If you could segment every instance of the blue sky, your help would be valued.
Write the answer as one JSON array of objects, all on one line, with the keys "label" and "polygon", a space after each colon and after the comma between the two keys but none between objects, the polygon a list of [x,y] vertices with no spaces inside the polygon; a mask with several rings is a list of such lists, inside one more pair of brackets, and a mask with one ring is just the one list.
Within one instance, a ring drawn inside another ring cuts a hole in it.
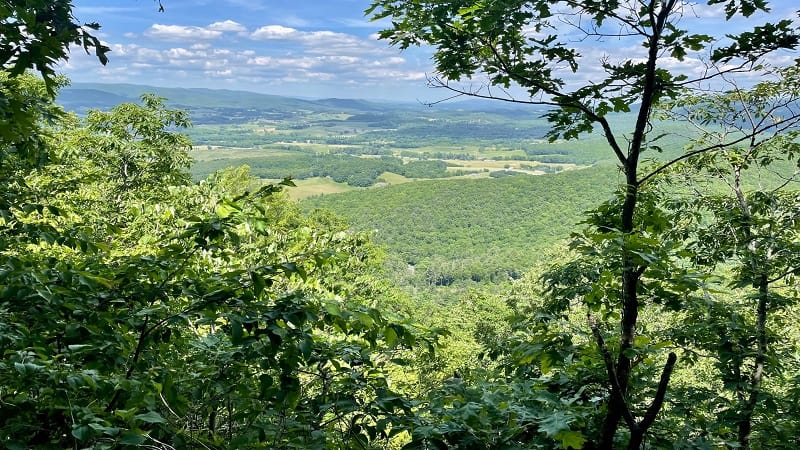
[{"label": "blue sky", "polygon": [[[98,36],[112,48],[109,66],[103,67],[93,58],[76,50],[61,70],[74,82],[132,83],[176,87],[197,87],[245,90],[297,97],[326,97],[432,101],[443,94],[426,87],[426,74],[433,74],[430,49],[409,49],[402,52],[375,38],[384,23],[371,22],[362,14],[369,5],[369,0],[204,0],[196,1],[162,0],[167,11],[158,13],[158,3],[153,0],[74,0],[75,16],[82,22],[98,22],[103,26]],[[696,8],[683,22],[711,33],[717,31],[731,32],[736,25],[723,23],[721,8]],[[584,41],[579,44],[587,61],[598,61],[606,55],[634,55],[641,50],[640,46],[624,47],[631,43]],[[796,17],[796,0],[772,1],[773,17]],[[690,60],[676,64],[694,71],[697,61]]]}]

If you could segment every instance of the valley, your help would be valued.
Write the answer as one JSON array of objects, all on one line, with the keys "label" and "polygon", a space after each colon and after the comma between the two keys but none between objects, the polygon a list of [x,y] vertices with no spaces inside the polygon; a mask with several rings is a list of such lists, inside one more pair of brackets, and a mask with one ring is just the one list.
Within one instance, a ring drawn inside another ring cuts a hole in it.
[{"label": "valley", "polygon": [[[600,132],[585,134],[575,141],[548,140],[544,108],[477,100],[446,102],[433,105],[341,99],[303,99],[224,90],[167,88],[147,86],[79,83],[61,90],[58,103],[80,115],[93,108],[110,108],[120,102],[136,102],[147,91],[164,98],[170,107],[187,111],[193,125],[183,131],[193,142],[191,175],[195,183],[229,167],[247,166],[249,175],[268,185],[290,177],[294,186],[283,190],[307,214],[333,213],[355,231],[366,232],[385,254],[384,266],[390,278],[419,303],[453,304],[471,290],[496,292],[559,253],[588,210],[610,199],[616,187],[625,183],[617,162]],[[692,135],[681,122],[654,120],[663,133],[643,151],[644,167],[680,156]],[[780,185],[793,169],[791,165],[777,160],[772,171],[759,171],[751,177],[763,185]],[[608,115],[614,129],[632,129],[636,111]]]},{"label": "valley", "polygon": [[[157,95],[166,97],[170,106],[187,110],[195,125],[185,131],[193,142],[191,174],[197,182],[226,167],[248,166],[250,174],[269,184],[290,176],[296,186],[285,190],[305,211],[328,210],[341,217],[356,230],[369,232],[386,253],[386,267],[391,278],[406,290],[445,303],[453,302],[468,289],[491,289],[518,278],[542,260],[544,252],[569,236],[587,209],[608,199],[614,185],[624,182],[600,135],[591,134],[571,142],[545,140],[547,123],[541,116],[544,110],[476,101],[442,103],[432,107],[417,103],[379,103],[356,100],[306,100],[231,91],[78,84],[62,90],[60,102],[81,114],[91,107],[106,107],[120,100],[135,101],[137,95],[151,90]],[[676,136],[665,139],[666,157],[680,153],[682,144],[675,125]],[[612,119],[623,125],[632,120],[633,114],[619,114]]]}]

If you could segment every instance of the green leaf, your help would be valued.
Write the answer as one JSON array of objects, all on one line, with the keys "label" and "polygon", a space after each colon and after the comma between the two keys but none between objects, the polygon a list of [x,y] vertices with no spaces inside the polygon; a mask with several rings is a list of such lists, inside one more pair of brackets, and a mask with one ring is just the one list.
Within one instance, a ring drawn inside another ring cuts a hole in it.
[{"label": "green leaf", "polygon": [[105,426],[99,423],[90,423],[89,426],[91,429],[109,436],[114,436],[118,435],[121,429],[117,427],[111,427]]},{"label": "green leaf", "polygon": [[165,423],[166,421],[160,414],[154,411],[149,411],[146,413],[134,415],[134,419],[135,419],[141,422],[150,423]]},{"label": "green leaf", "polygon": [[612,98],[611,100],[613,104],[614,112],[630,112],[630,107],[628,103],[625,99],[617,98]]},{"label": "green leaf", "polygon": [[231,343],[234,345],[240,345],[243,341],[244,336],[244,332],[242,324],[239,320],[235,319],[231,321]]},{"label": "green leaf", "polygon": [[86,425],[82,425],[76,427],[74,426],[71,432],[72,436],[81,441],[85,441],[89,439],[92,433],[90,427]]},{"label": "green leaf", "polygon": [[84,271],[76,272],[81,283],[89,287],[95,287],[98,285],[100,285],[110,289],[114,287],[114,281],[110,280],[94,274]]},{"label": "green leaf", "polygon": [[225,202],[218,205],[215,212],[217,216],[221,218],[228,218],[234,213],[239,211],[238,205],[229,202]]},{"label": "green leaf", "polygon": [[562,411],[556,411],[543,420],[539,424],[539,429],[551,438],[557,436],[560,432],[569,430],[569,424],[573,421],[573,417],[569,413]]},{"label": "green leaf", "polygon": [[267,281],[265,279],[261,274],[253,270],[250,274],[253,285],[253,288],[255,296],[258,297],[262,294],[268,285]]},{"label": "green leaf", "polygon": [[341,310],[338,304],[331,302],[325,304],[325,308],[328,314],[335,317],[341,317]]},{"label": "green leaf", "polygon": [[68,345],[67,348],[71,351],[78,351],[85,348],[89,348],[93,346],[86,344],[71,344],[73,345]]},{"label": "green leaf", "polygon": [[386,340],[386,345],[390,347],[394,347],[398,341],[398,337],[397,333],[391,325],[385,327],[383,331],[385,340]]},{"label": "green leaf", "polygon": [[134,431],[126,431],[121,434],[119,439],[117,442],[120,444],[127,445],[138,446],[142,444],[146,441],[146,436],[140,432],[138,433]]},{"label": "green leaf", "polygon": [[568,430],[564,431],[560,431],[556,436],[556,439],[560,440],[562,448],[565,449],[571,448],[574,449],[581,449],[587,440],[585,436],[581,433],[577,431]]},{"label": "green leaf", "polygon": [[15,362],[14,365],[15,369],[20,373],[24,375],[31,375],[31,374],[44,371],[45,366],[32,363],[21,363]]},{"label": "green leaf", "polygon": [[308,338],[301,340],[298,345],[298,347],[305,358],[307,359],[311,356],[313,347],[312,348],[312,343],[311,339]]}]

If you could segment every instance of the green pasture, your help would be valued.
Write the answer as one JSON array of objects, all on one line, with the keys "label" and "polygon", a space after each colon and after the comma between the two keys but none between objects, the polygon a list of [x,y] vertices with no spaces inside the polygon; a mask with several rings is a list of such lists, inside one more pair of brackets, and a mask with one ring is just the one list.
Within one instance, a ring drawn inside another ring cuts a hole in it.
[{"label": "green pasture", "polygon": [[326,177],[313,177],[303,180],[294,180],[296,187],[292,187],[285,189],[289,197],[295,200],[302,200],[311,197],[346,192],[357,188],[351,187],[344,183],[338,183]]},{"label": "green pasture", "polygon": [[232,160],[234,161],[238,159],[244,158],[261,157],[266,158],[280,156],[291,156],[296,153],[286,150],[271,148],[253,148],[231,147],[201,145],[203,146],[196,146],[191,150],[191,155],[195,161]]},{"label": "green pasture", "polygon": [[390,185],[394,185],[408,183],[413,182],[417,179],[410,178],[397,174],[390,172],[385,172],[380,175],[379,180],[381,180],[378,185],[381,186]]}]

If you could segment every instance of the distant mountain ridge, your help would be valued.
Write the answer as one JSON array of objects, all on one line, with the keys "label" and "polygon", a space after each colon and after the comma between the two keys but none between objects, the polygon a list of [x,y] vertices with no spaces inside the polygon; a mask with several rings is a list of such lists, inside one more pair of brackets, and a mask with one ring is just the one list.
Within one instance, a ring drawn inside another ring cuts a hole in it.
[{"label": "distant mountain ridge", "polygon": [[[221,113],[227,117],[236,111],[249,111],[249,114],[234,114],[234,117],[252,119],[254,113],[262,113],[267,116],[277,113],[295,113],[304,112],[360,114],[402,110],[427,110],[429,106],[417,101],[401,102],[338,98],[314,99],[307,99],[234,90],[199,88],[171,88],[132,84],[74,83],[61,90],[56,102],[68,110],[83,114],[90,109],[109,109],[123,102],[138,102],[141,95],[145,93],[151,93],[167,99],[167,104],[176,108],[189,110],[193,119],[210,120]],[[524,110],[528,114],[544,111],[534,106],[475,99],[437,103],[434,107],[448,111],[460,110],[468,112],[519,113]]]},{"label": "distant mountain ridge", "polygon": [[[56,101],[66,109],[82,114],[89,109],[107,109],[123,102],[136,102],[143,93],[151,93],[167,99],[167,103],[174,107],[192,110],[201,109],[226,108],[266,111],[291,111],[340,112],[368,112],[386,109],[389,103],[384,104],[370,101],[354,99],[332,99],[312,100],[244,91],[198,88],[168,88],[144,85],[124,84],[76,83],[62,89]],[[407,106],[400,103],[391,103],[392,108]]]}]

